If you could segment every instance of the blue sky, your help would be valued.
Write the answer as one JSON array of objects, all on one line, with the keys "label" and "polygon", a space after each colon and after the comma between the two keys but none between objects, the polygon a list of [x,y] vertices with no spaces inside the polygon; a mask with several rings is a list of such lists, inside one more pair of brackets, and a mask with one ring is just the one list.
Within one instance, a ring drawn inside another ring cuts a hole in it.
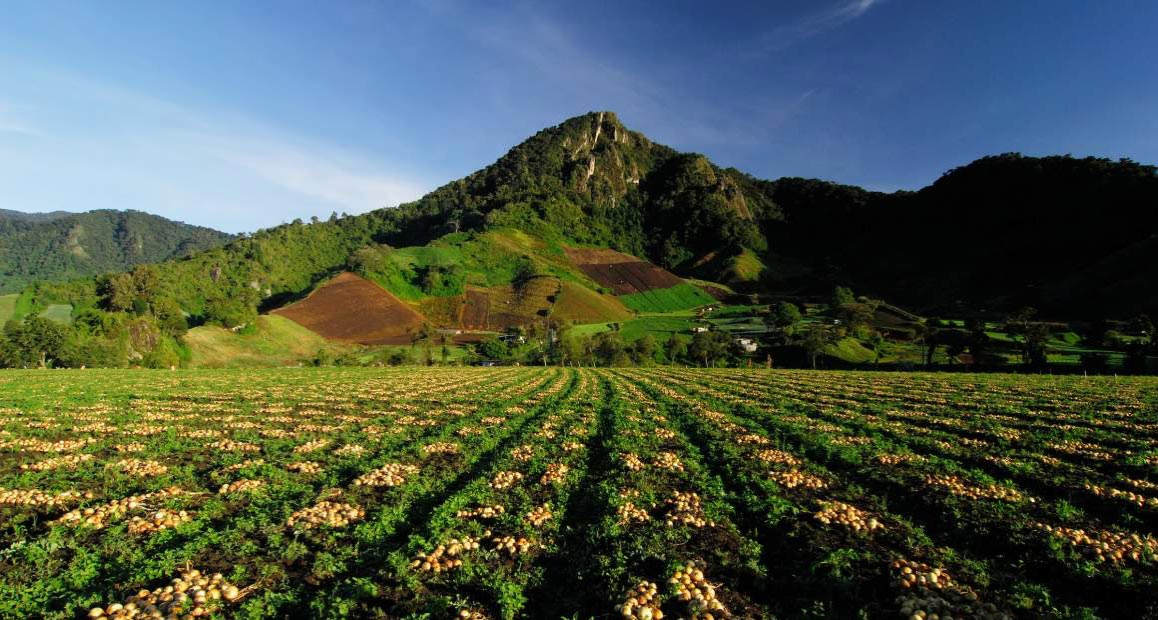
[{"label": "blue sky", "polygon": [[399,203],[486,165],[536,130],[590,110],[615,110],[627,125],[679,150],[703,152],[719,164],[737,167],[760,177],[809,176],[885,190],[919,188],[953,167],[991,153],[1099,155],[1158,164],[1158,4],[1152,2],[848,0],[726,2],[558,2],[342,1],[62,2],[6,1],[0,21],[0,207],[28,211],[133,208],[237,233],[334,211],[355,213]]}]

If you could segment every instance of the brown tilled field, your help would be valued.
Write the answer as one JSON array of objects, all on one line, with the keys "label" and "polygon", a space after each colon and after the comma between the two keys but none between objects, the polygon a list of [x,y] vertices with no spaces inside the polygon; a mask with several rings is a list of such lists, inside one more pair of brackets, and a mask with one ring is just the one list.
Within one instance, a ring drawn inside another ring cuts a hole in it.
[{"label": "brown tilled field", "polygon": [[568,258],[576,265],[628,263],[633,262],[638,262],[640,259],[634,256],[609,249],[589,248],[565,248],[565,252]]},{"label": "brown tilled field", "polygon": [[482,330],[502,330],[515,326],[525,326],[542,320],[552,307],[554,297],[558,294],[560,286],[559,279],[552,277],[536,277],[519,290],[510,285],[479,289],[467,289],[467,302],[463,308],[461,323],[465,329]]},{"label": "brown tilled field", "polygon": [[489,307],[489,298],[487,294],[484,290],[476,289],[468,289],[466,292],[466,301],[462,309],[461,324],[464,328],[471,329],[485,329],[488,323]]},{"label": "brown tilled field", "polygon": [[422,316],[383,288],[355,274],[347,272],[338,275],[302,300],[273,312],[288,318],[328,339],[367,344],[409,344],[408,329],[420,327],[424,320]]},{"label": "brown tilled field", "polygon": [[603,287],[611,288],[616,295],[625,295],[672,287],[681,284],[682,280],[673,274],[649,262],[640,261],[636,262],[605,264],[596,264],[578,265],[582,272]]},{"label": "brown tilled field", "polygon": [[615,295],[626,295],[673,287],[684,281],[670,272],[655,265],[632,256],[611,250],[591,249],[567,249],[566,253],[581,271],[599,285],[613,290]]},{"label": "brown tilled field", "polygon": [[552,306],[551,298],[559,292],[559,280],[552,277],[537,277],[526,284],[520,292],[512,286],[503,286],[490,289],[491,305],[488,320],[490,329],[504,329],[515,326],[525,326],[542,320],[547,314]]}]

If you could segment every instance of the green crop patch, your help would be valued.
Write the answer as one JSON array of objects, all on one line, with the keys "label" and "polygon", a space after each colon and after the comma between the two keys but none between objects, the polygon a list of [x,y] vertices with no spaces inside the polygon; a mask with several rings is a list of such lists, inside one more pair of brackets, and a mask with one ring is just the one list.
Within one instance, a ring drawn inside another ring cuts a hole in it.
[{"label": "green crop patch", "polygon": [[[1149,617],[1158,583],[1158,543],[1153,534],[1157,510],[1158,379],[1138,378],[752,370],[408,367],[176,370],[49,370],[0,372],[0,617],[7,618],[597,618],[1011,618]],[[199,330],[205,340],[245,337],[252,355],[263,355],[266,340],[302,338],[291,321],[271,316],[253,335]]]},{"label": "green crop patch", "polygon": [[676,312],[714,303],[714,299],[696,286],[686,283],[681,283],[671,287],[619,296],[620,301],[630,309],[643,313],[661,313]]}]

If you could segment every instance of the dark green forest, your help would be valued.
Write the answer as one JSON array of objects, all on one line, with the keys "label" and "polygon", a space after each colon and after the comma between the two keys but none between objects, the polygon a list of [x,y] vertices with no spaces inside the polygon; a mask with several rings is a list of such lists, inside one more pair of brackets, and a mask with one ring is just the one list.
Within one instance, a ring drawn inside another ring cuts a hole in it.
[{"label": "dark green forest", "polygon": [[231,239],[230,235],[206,228],[188,225],[138,211],[97,210],[84,213],[57,212],[40,214],[30,214],[0,210],[0,294],[19,291],[35,281],[59,281],[126,270],[138,264],[161,262],[224,244]]}]

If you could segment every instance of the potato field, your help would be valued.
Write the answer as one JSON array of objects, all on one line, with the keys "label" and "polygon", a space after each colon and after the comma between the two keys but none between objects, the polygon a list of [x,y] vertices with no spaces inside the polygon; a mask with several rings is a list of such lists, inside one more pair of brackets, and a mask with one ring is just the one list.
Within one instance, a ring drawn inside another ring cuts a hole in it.
[{"label": "potato field", "polygon": [[334,369],[215,371],[13,371],[0,375],[0,618],[285,618],[574,619],[877,618],[938,620],[1040,618],[1158,618],[1158,382],[1152,379],[744,370],[500,368],[474,369]]}]

